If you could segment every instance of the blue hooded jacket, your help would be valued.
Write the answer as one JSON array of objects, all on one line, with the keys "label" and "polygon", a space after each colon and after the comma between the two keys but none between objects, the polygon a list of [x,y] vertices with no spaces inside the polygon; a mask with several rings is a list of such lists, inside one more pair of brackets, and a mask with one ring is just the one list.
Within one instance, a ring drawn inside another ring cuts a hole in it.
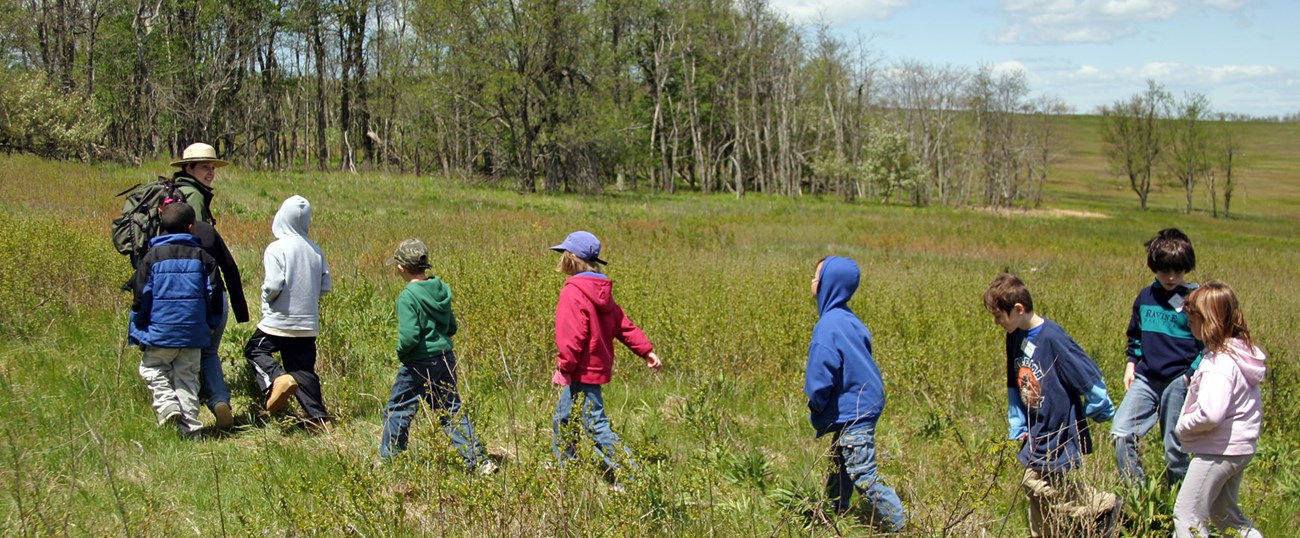
[{"label": "blue hooded jacket", "polygon": [[817,302],[820,318],[813,330],[806,369],[805,393],[809,400],[810,420],[819,437],[827,433],[849,429],[859,424],[874,424],[884,409],[885,395],[880,372],[873,358],[871,332],[846,305],[859,286],[860,271],[853,259],[829,257],[824,260],[817,293]]},{"label": "blue hooded jacket", "polygon": [[134,300],[129,327],[129,340],[132,344],[168,348],[204,348],[209,346],[212,329],[217,322],[223,299],[220,294],[214,293],[213,277],[218,273],[216,261],[202,249],[191,234],[169,234],[156,237],[150,241],[150,251],[140,260],[133,282]]}]

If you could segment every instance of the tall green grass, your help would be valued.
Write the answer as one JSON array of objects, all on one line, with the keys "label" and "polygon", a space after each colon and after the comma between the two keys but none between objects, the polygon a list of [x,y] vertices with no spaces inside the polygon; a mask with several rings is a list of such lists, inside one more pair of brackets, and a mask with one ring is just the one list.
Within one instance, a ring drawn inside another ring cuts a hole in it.
[{"label": "tall green grass", "polygon": [[[594,198],[516,193],[441,179],[375,175],[258,173],[223,167],[214,204],[220,227],[243,270],[247,296],[256,311],[261,251],[271,239],[270,218],[287,195],[304,194],[314,205],[312,236],[322,246],[334,274],[335,292],[323,299],[319,365],[327,404],[342,419],[334,432],[321,435],[252,414],[257,398],[240,352],[253,324],[231,325],[221,349],[240,427],[230,435],[195,444],[154,426],[133,350],[122,342],[129,297],[116,290],[130,271],[110,247],[106,225],[119,205],[111,195],[159,171],[69,165],[13,157],[0,159],[0,316],[0,475],[4,492],[0,534],[23,536],[66,535],[606,535],[869,534],[860,513],[839,519],[821,510],[826,439],[813,439],[801,390],[806,344],[817,314],[807,286],[816,260],[831,254],[855,258],[864,280],[851,306],[872,330],[890,401],[878,431],[883,476],[901,493],[921,535],[1023,535],[1025,524],[1014,445],[1005,442],[1003,336],[981,305],[983,287],[1005,266],[1020,273],[1034,292],[1039,312],[1061,323],[1100,364],[1116,401],[1122,396],[1124,334],[1132,299],[1153,277],[1144,265],[1142,242],[1163,226],[1180,226],[1195,240],[1200,263],[1193,279],[1219,278],[1236,287],[1270,362],[1264,435],[1242,491],[1243,504],[1267,535],[1284,536],[1300,521],[1300,448],[1294,292],[1300,247],[1288,209],[1242,200],[1234,220],[1099,202],[1086,207],[1106,217],[846,204],[834,200],[623,193]],[[643,472],[622,496],[605,488],[591,450],[577,466],[549,470],[554,304],[563,280],[547,247],[579,227],[601,237],[619,301],[656,344],[666,366],[653,373],[623,349],[605,397],[613,423],[643,462]],[[428,411],[419,414],[408,454],[392,465],[376,466],[380,411],[395,375],[393,301],[403,284],[383,262],[405,237],[420,237],[431,247],[433,270],[454,288],[463,397],[481,436],[504,469],[491,479],[466,474]],[[1120,490],[1105,424],[1093,430],[1098,447],[1084,472],[1091,483],[1126,495],[1135,518],[1126,527],[1137,536],[1168,525],[1169,492]],[[1159,469],[1158,435],[1145,441],[1148,470]]]}]

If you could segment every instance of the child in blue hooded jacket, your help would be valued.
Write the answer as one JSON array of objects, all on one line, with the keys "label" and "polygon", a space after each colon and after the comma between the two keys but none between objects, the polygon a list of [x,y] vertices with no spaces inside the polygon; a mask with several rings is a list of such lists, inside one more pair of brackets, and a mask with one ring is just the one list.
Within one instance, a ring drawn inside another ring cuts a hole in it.
[{"label": "child in blue hooded jacket", "polygon": [[813,330],[806,369],[805,392],[809,400],[810,418],[819,438],[827,433],[834,433],[831,449],[833,468],[827,480],[827,493],[836,511],[842,513],[848,510],[854,486],[868,499],[873,510],[873,522],[887,532],[900,532],[906,523],[902,504],[895,491],[883,483],[877,471],[874,437],[875,427],[886,402],[880,371],[873,359],[871,332],[847,305],[859,285],[861,271],[852,259],[828,256],[817,264],[811,285],[821,315]]},{"label": "child in blue hooded jacket", "polygon": [[133,302],[128,335],[129,342],[140,347],[143,353],[138,371],[148,386],[159,425],[173,423],[187,436],[197,439],[203,424],[199,421],[200,363],[201,350],[209,345],[223,298],[213,290],[220,277],[217,261],[204,251],[193,235],[195,212],[185,203],[173,203],[162,206],[159,215],[164,234],[151,239],[149,252],[141,258],[131,282],[133,289]]}]

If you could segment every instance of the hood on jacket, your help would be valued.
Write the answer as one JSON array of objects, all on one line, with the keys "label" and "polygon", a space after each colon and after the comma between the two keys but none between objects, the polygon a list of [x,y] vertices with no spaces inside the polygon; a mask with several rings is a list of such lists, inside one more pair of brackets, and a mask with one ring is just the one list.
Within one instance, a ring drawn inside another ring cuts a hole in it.
[{"label": "hood on jacket", "polygon": [[1237,365],[1249,385],[1254,386],[1259,385],[1265,377],[1266,367],[1265,363],[1266,357],[1261,349],[1249,346],[1242,340],[1234,338],[1228,342],[1228,348],[1227,353]]},{"label": "hood on jacket", "polygon": [[819,315],[824,315],[830,310],[840,308],[848,310],[847,304],[858,288],[860,279],[860,271],[858,265],[852,259],[830,256],[823,261],[817,293],[817,303]]},{"label": "hood on jacket", "polygon": [[308,237],[308,232],[311,221],[311,205],[303,196],[293,195],[284,201],[274,217],[272,228],[274,236],[278,239],[295,236]]},{"label": "hood on jacket", "polygon": [[438,322],[446,323],[451,314],[452,293],[449,287],[438,277],[432,277],[426,280],[410,282],[407,287],[415,301]]},{"label": "hood on jacket", "polygon": [[571,277],[566,280],[565,286],[573,286],[583,293],[592,303],[598,312],[606,312],[612,309],[615,303],[612,297],[612,281],[603,275],[599,276],[580,274]]},{"label": "hood on jacket", "polygon": [[160,235],[150,239],[149,244],[150,248],[162,245],[176,244],[199,247],[200,244],[195,236],[189,233],[179,233],[175,234],[168,234]]}]

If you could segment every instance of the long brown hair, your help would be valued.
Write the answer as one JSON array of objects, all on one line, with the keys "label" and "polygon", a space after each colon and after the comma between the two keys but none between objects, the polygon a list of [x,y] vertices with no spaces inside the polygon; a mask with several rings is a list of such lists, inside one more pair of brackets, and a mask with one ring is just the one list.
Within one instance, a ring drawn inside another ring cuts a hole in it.
[{"label": "long brown hair", "polygon": [[1213,280],[1203,284],[1189,295],[1185,306],[1187,317],[1196,319],[1200,325],[1200,334],[1195,336],[1202,340],[1209,352],[1221,352],[1225,350],[1229,340],[1235,338],[1243,340],[1247,345],[1253,347],[1255,343],[1249,332],[1244,316],[1234,292],[1230,287],[1222,282]]}]

